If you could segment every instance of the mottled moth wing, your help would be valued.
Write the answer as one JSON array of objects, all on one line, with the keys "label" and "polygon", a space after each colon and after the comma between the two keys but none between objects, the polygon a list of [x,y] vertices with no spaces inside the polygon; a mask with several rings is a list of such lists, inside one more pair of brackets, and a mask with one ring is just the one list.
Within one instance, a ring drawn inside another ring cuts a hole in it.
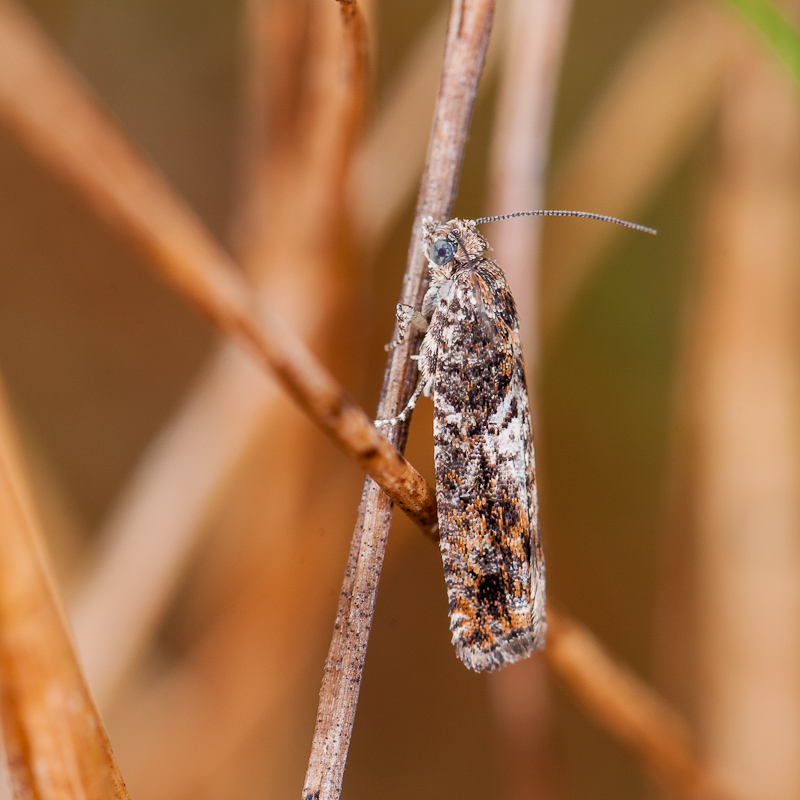
[{"label": "mottled moth wing", "polygon": [[503,273],[495,263],[483,258],[474,258],[458,266],[441,294],[426,337],[433,377],[435,464],[441,548],[449,601],[450,625],[458,656],[473,670],[490,670],[525,657],[544,643],[544,565],[538,529],[535,467],[528,400],[516,310]]}]

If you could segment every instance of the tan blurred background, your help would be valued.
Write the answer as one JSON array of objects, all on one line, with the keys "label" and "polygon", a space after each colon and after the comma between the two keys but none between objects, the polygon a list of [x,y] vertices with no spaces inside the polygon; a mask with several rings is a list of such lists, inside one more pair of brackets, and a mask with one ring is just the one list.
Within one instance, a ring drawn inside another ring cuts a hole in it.
[{"label": "tan blurred background", "polygon": [[[537,416],[535,435],[549,595],[688,716],[708,756],[744,797],[787,799],[800,793],[800,600],[800,483],[797,304],[800,116],[797,85],[757,36],[720,3],[577,0],[571,8],[555,101],[545,204],[627,216],[660,229],[657,238],[569,219],[542,225],[541,291],[517,300],[541,321],[528,360]],[[134,798],[298,797],[306,767],[323,667],[363,477],[299,412],[241,365],[210,324],[153,276],[137,253],[0,126],[0,359],[62,588],[89,648],[122,651],[94,622],[83,595],[134,492],[170,443],[198,391],[207,399],[192,430],[205,431],[202,413],[216,420],[212,441],[172,443],[190,463],[217,463],[192,501],[194,474],[172,472],[159,481],[166,506],[150,508],[153,552],[131,566],[130,601],[173,524],[189,528],[140,643],[118,665],[87,667],[123,774]],[[24,4],[126,131],[241,262],[281,312],[371,414],[375,407],[405,258],[444,38],[445,2],[370,3],[370,86],[365,131],[347,180],[345,230],[321,268],[315,260],[320,188],[294,172],[325,149],[298,150],[293,139],[319,120],[302,105],[315,66],[307,53],[324,52],[339,31],[334,3],[308,0],[308,18],[277,2],[256,59],[253,55],[254,2],[36,2]],[[344,786],[348,798],[509,797],[491,677],[469,673],[453,655],[439,552],[399,513],[390,540]],[[528,784],[530,798],[639,798],[660,792],[634,759],[553,686],[546,732],[549,774]],[[501,0],[455,210],[466,218],[521,209],[492,206],[499,97],[506,77],[510,8]],[[431,407],[423,400],[414,417],[408,458],[432,480]],[[269,198],[260,197],[252,141],[262,124],[271,143]],[[214,400],[226,372],[208,376],[223,351],[240,372],[241,393]],[[264,120],[254,120],[253,96],[278,88]],[[97,587],[92,603],[113,605],[113,586]],[[504,266],[499,224],[486,230]],[[271,71],[263,89],[254,63]]]}]

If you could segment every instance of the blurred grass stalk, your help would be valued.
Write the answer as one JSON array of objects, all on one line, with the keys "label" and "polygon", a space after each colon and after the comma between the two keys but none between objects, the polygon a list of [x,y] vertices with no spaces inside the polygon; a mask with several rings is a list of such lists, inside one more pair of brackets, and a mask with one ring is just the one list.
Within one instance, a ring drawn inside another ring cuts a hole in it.
[{"label": "blurred grass stalk", "polygon": [[[182,660],[141,692],[122,716],[122,741],[136,787],[149,798],[170,798],[202,791],[208,796],[230,796],[230,777],[247,769],[255,736],[261,752],[272,752],[278,732],[292,726],[289,720],[279,721],[286,702],[318,646],[314,632],[327,612],[325,587],[340,576],[341,562],[331,555],[337,538],[309,537],[307,532],[344,524],[353,511],[334,499],[342,490],[343,479],[322,478],[307,420],[289,410],[286,399],[274,397],[259,410],[259,424],[250,426],[249,453],[238,474],[238,484],[215,527],[218,556],[200,576],[201,618],[212,614]],[[308,4],[254,1],[249,4],[246,32],[249,60],[243,172],[246,188],[236,226],[243,262],[272,300],[296,311],[320,350],[343,315],[342,300],[356,294],[351,284],[359,276],[345,272],[346,205],[342,200],[347,161],[354,141],[351,130],[361,114],[353,107],[362,101],[358,82],[351,83],[336,5],[316,1]],[[247,610],[232,617],[212,609],[232,607]],[[311,502],[304,494],[308,485],[322,487]],[[265,743],[261,727],[266,718],[272,723]],[[353,352],[338,356],[341,363],[353,358]],[[274,453],[289,453],[287,460],[275,460]],[[260,759],[266,772],[277,767]],[[306,575],[316,576],[310,587]]]},{"label": "blurred grass stalk", "polygon": [[716,767],[741,796],[781,800],[800,797],[800,468],[800,343],[798,339],[798,255],[800,248],[800,114],[797,87],[777,65],[750,41],[742,41],[739,51],[727,63],[718,138],[719,154],[712,178],[704,246],[705,272],[697,317],[693,417],[697,456],[698,591],[701,670],[700,712],[709,755]]},{"label": "blurred grass stalk", "polygon": [[[689,148],[707,126],[718,95],[721,70],[729,42],[729,26],[717,7],[690,0],[667,6],[659,19],[636,40],[632,49],[586,121],[563,166],[554,174],[548,204],[552,208],[589,209],[624,218],[633,218],[656,193],[681,162]],[[547,236],[545,228],[542,283],[541,335],[545,348],[601,257],[622,234],[614,225],[583,224],[572,227],[569,236]]]},{"label": "blurred grass stalk", "polygon": [[108,739],[77,662],[53,580],[14,435],[4,389],[0,385],[0,717],[13,797],[43,800],[47,798],[80,797],[90,800],[125,800],[129,797],[109,744]]},{"label": "blurred grass stalk", "polygon": [[[504,52],[490,157],[490,196],[486,214],[498,214],[544,207],[545,184],[550,147],[550,129],[572,4],[571,0],[516,0],[499,8],[493,47]],[[538,655],[491,674],[489,684],[496,727],[495,758],[499,766],[506,798],[554,800],[564,791],[557,773],[550,690],[545,659]],[[541,218],[497,223],[489,235],[497,259],[509,281],[517,306],[534,427],[536,431],[539,348],[540,262]]]},{"label": "blurred grass stalk", "polygon": [[[311,5],[251,0],[246,20],[249,60],[242,156],[242,199],[234,227],[243,266],[257,284],[259,293],[287,315],[304,340],[321,346],[347,292],[341,268],[343,191],[342,150],[350,150],[352,121],[337,123],[335,115],[353,116],[339,80],[341,34],[335,8],[329,3]],[[105,703],[111,700],[122,679],[140,657],[168,603],[209,517],[235,478],[250,468],[254,443],[274,449],[263,441],[263,431],[276,425],[305,426],[290,410],[281,390],[234,344],[226,342],[141,462],[101,532],[95,566],[72,610],[76,633],[94,690]],[[303,87],[290,88],[297,77],[285,73],[286,65],[301,63],[307,14],[318,39]],[[293,463],[309,458],[297,446],[282,450]]]}]

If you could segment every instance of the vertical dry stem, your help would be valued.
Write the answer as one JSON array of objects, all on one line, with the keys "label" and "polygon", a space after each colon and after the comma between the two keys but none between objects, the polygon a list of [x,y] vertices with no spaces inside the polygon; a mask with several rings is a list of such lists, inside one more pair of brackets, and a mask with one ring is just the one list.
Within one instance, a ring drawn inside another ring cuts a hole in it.
[{"label": "vertical dry stem", "polygon": [[[331,502],[329,475],[323,481],[305,421],[297,415],[285,419],[273,412],[270,427],[249,460],[249,474],[236,489],[236,504],[228,504],[213,546],[230,555],[219,539],[233,539],[236,557],[207,566],[196,583],[210,585],[219,605],[247,609],[246,614],[220,615],[185,655],[184,659],[146,695],[144,714],[135,709],[129,749],[137,777],[150,797],[192,796],[202,789],[209,795],[247,760],[265,715],[275,727],[284,693],[290,690],[315,647],[314,622],[324,614],[326,573],[341,570],[329,549],[337,545],[333,534],[323,542],[308,542],[308,526],[334,531],[346,511],[342,502]],[[252,63],[271,83],[274,73],[267,64],[281,61],[293,38],[284,36],[286,28],[302,27],[307,39],[295,69],[302,77],[292,102],[275,90],[253,100],[269,104],[270,134],[252,144],[249,163],[262,164],[261,178],[248,193],[249,219],[241,231],[245,262],[264,284],[294,295],[293,304],[316,339],[328,338],[346,291],[349,261],[343,257],[341,243],[348,226],[342,198],[345,173],[363,103],[363,45],[358,14],[352,6],[346,8],[344,37],[337,7],[327,0],[313,0],[303,6],[284,0],[252,4],[252,30],[270,38],[272,46],[251,42]],[[294,254],[302,267],[286,275],[279,266]],[[291,562],[302,555],[308,573],[300,579]],[[308,515],[308,486],[314,487],[314,515]],[[266,454],[287,453],[280,464]],[[319,505],[331,507],[322,520]]]},{"label": "vertical dry stem", "polygon": [[[363,46],[358,18],[348,13],[342,26],[326,0],[305,4],[275,0],[251,0],[247,7],[249,62],[241,209],[235,226],[243,265],[263,295],[292,319],[294,329],[307,341],[320,341],[342,294],[341,255],[344,177],[360,122],[363,99]],[[101,704],[108,701],[156,626],[209,513],[260,427],[286,410],[279,392],[234,345],[227,343],[217,353],[172,422],[166,426],[143,459],[101,533],[96,565],[73,609],[76,635],[92,689]],[[307,464],[308,454],[286,447],[283,471]],[[314,33],[315,45],[306,49],[300,32],[309,25]],[[303,418],[293,418],[285,423],[305,427]],[[295,72],[305,76],[301,86],[294,83]]]},{"label": "vertical dry stem", "polygon": [[[391,516],[391,501],[372,480],[366,479],[338,609],[334,633],[325,667],[316,726],[303,793],[304,798],[332,800],[339,797],[346,758],[352,731],[378,583]],[[419,307],[426,283],[425,261],[419,247],[421,220],[427,213],[445,220],[451,213],[478,80],[484,63],[493,10],[492,0],[453,0],[440,87],[426,169],[419,196],[400,301]],[[390,417],[400,409],[409,396],[415,381],[416,370],[408,358],[416,341],[410,340],[393,351],[388,361],[378,412],[379,417]],[[403,449],[408,426],[397,426],[392,432],[393,443]]]},{"label": "vertical dry stem", "polygon": [[[550,139],[550,128],[572,0],[546,0],[534,3],[523,0],[515,0],[508,9],[506,51],[491,153],[491,198],[486,214],[502,214],[525,210],[543,208]],[[515,222],[498,223],[491,231],[490,239],[499,261],[510,282],[518,308],[529,384],[534,378],[539,355],[539,275],[541,218],[533,217]]]},{"label": "vertical dry stem", "polygon": [[[571,7],[571,0],[542,0],[533,4],[527,0],[515,0],[510,6],[503,28],[505,56],[492,147],[491,201],[487,213],[496,214],[543,207],[546,166],[549,153],[550,125]],[[557,794],[552,741],[550,689],[543,659],[534,657],[494,673],[489,680],[498,732],[496,751],[508,798],[553,798]],[[491,244],[512,288],[518,310],[533,416],[536,420],[536,380],[539,357],[539,304],[540,218],[498,223],[490,233]]]},{"label": "vertical dry stem", "polygon": [[800,455],[800,380],[797,312],[800,296],[797,267],[800,246],[800,109],[796,86],[769,55],[746,42],[742,52],[728,63],[720,127],[721,151],[714,175],[705,248],[705,273],[697,326],[697,357],[693,403],[698,482],[696,509],[699,561],[698,592],[702,719],[711,758],[720,771],[743,796],[785,800],[800,796]]}]

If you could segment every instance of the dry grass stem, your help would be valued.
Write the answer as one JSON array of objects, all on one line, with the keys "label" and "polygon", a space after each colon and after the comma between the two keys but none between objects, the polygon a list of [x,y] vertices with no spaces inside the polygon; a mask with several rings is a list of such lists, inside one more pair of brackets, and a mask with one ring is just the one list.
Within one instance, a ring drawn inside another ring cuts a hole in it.
[{"label": "dry grass stem", "polygon": [[167,281],[204,311],[221,329],[245,345],[277,378],[284,388],[336,444],[378,482],[387,494],[425,529],[435,524],[435,502],[432,490],[400,453],[379,433],[370,420],[288,327],[267,314],[228,256],[156,172],[132,148],[23,13],[7,0],[0,5],[0,112],[22,141],[80,190],[102,217],[110,221],[150,256],[152,264]]},{"label": "dry grass stem", "polygon": [[215,357],[177,413],[149,446],[100,530],[93,566],[70,609],[76,642],[87,679],[101,709],[109,703],[121,682],[146,646],[169,601],[211,512],[216,508],[264,417],[264,413],[280,392],[236,345],[226,344]]},{"label": "dry grass stem", "polygon": [[[586,123],[582,135],[565,160],[565,166],[555,177],[549,207],[587,209],[627,218],[633,217],[672,171],[707,124],[718,94],[721,72],[730,41],[730,23],[720,10],[704,3],[681,2],[667,8],[662,19],[637,44]],[[613,225],[575,224],[568,237],[545,237],[541,319],[542,335],[545,341],[555,332],[574,298],[586,283],[601,253],[620,233]]]},{"label": "dry grass stem", "polygon": [[548,664],[573,698],[611,734],[634,752],[649,769],[669,787],[688,800],[732,800],[733,796],[721,787],[697,755],[688,728],[682,719],[640,679],[610,657],[589,631],[577,622],[548,606],[548,639],[544,654]]},{"label": "dry grass stem", "polygon": [[[517,0],[509,5],[505,18],[498,13],[498,27],[502,37],[504,60],[492,145],[489,214],[542,207],[550,137],[550,125],[571,7],[571,0],[547,0],[537,3]],[[557,797],[554,750],[552,738],[550,690],[543,661],[534,657],[490,676],[490,687],[497,727],[496,756],[501,767],[507,798],[552,798]],[[533,417],[537,418],[535,392],[539,351],[538,322],[539,296],[540,218],[532,218],[518,223],[494,225],[489,236],[497,259],[509,279],[518,310]]]},{"label": "dry grass stem", "polygon": [[[342,291],[333,287],[337,269],[330,262],[339,256],[329,229],[339,229],[345,169],[355,142],[363,101],[363,58],[357,42],[349,35],[342,73],[342,32],[317,3],[311,10],[320,41],[311,50],[311,64],[304,71],[311,86],[286,96],[284,65],[297,63],[305,12],[295,4],[259,1],[248,4],[249,63],[243,174],[244,198],[236,227],[244,265],[257,284],[260,293],[284,310],[304,340],[321,340]],[[275,388],[235,346],[224,343],[175,416],[145,454],[102,531],[95,566],[72,610],[76,634],[92,689],[102,703],[108,702],[142,650],[164,611],[210,512],[217,506],[255,436],[277,414],[286,415]],[[282,262],[294,259],[295,269],[282,270]],[[351,34],[354,23],[352,13],[344,20]],[[282,122],[266,129],[265,117]],[[319,239],[307,233],[309,218]],[[289,134],[302,118],[301,132]]]},{"label": "dry grass stem", "polygon": [[[327,573],[341,571],[340,561],[331,551],[338,538],[306,540],[301,534],[345,523],[336,511],[353,515],[321,488],[332,482],[308,474],[319,468],[303,432],[303,420],[273,419],[268,439],[254,453],[290,453],[278,469],[272,457],[255,466],[250,458],[250,472],[265,476],[254,495],[236,493],[240,514],[226,513],[222,530],[239,537],[239,547],[253,567],[242,574],[240,554],[235,561],[236,576],[219,576],[230,583],[223,602],[249,611],[232,619],[225,615],[150,694],[144,719],[135,725],[130,744],[138,775],[148,797],[170,797],[178,793],[210,792],[223,784],[242,759],[266,714],[273,725],[282,701],[315,650],[314,622],[329,614],[325,591]],[[337,263],[336,228],[342,226],[343,170],[329,169],[330,162],[344,162],[351,146],[340,132],[347,129],[361,84],[347,69],[343,81],[330,81],[330,76],[342,76],[338,28],[320,13],[326,10],[321,3],[311,3],[310,41],[301,70],[312,86],[304,84],[302,94],[312,98],[279,119],[303,119],[296,136],[289,137],[283,128],[261,144],[266,165],[263,184],[255,187],[251,197],[264,197],[262,222],[246,230],[242,250],[257,273],[260,253],[271,270],[263,277],[264,284],[297,288],[297,303],[305,301],[301,313],[313,329],[317,337],[333,324],[338,296],[347,293],[332,282],[347,280]],[[275,255],[291,251],[300,251],[304,270],[298,281],[275,268]],[[309,518],[304,486],[317,484],[314,514]],[[221,692],[226,699],[225,713],[220,715],[216,701]],[[262,54],[278,59],[281,45]],[[283,209],[270,205],[270,194],[278,198]],[[163,731],[163,739],[154,741],[151,730]],[[313,589],[308,584],[306,569],[314,576]],[[293,4],[282,4],[288,15]],[[265,27],[274,35],[268,18]],[[253,638],[253,628],[263,634]],[[253,528],[252,518],[262,521]],[[215,725],[203,724],[216,717]]]},{"label": "dry grass stem", "polygon": [[799,296],[797,271],[800,242],[800,106],[796,87],[779,65],[754,42],[748,41],[728,60],[719,131],[720,148],[712,178],[704,246],[704,273],[696,327],[692,421],[696,456],[697,492],[695,504],[698,544],[698,609],[701,688],[700,712],[710,758],[719,771],[742,796],[784,800],[800,796],[800,440],[800,381],[797,312]]},{"label": "dry grass stem", "polygon": [[[505,56],[492,144],[489,206],[486,214],[501,214],[544,207],[545,183],[549,149],[551,120],[571,8],[571,0],[549,0],[538,4],[517,0],[510,4],[505,22]],[[498,225],[492,228],[490,238],[498,260],[509,279],[518,309],[529,383],[534,378],[539,357],[539,271],[541,218],[534,217],[515,223]]]},{"label": "dry grass stem", "polygon": [[55,590],[19,456],[4,394],[0,387],[0,716],[14,797],[35,799],[81,797],[90,800],[128,799],[128,795],[100,719],[79,668]]},{"label": "dry grass stem", "polygon": [[[364,485],[357,526],[354,534],[333,637],[326,662],[315,732],[302,796],[316,800],[333,800],[339,797],[356,709],[378,581],[384,558],[386,538],[391,520],[391,504],[370,479]],[[421,220],[427,213],[444,220],[451,214],[478,81],[484,63],[493,10],[492,0],[455,0],[452,5],[442,70],[442,74],[426,168],[419,196],[400,301],[419,307],[426,284],[426,264],[419,247]],[[398,412],[409,397],[416,379],[416,366],[408,359],[417,340],[411,339],[391,352],[387,365],[378,411],[379,417],[388,417]],[[403,449],[407,432],[407,424],[392,430],[394,444]]]}]

